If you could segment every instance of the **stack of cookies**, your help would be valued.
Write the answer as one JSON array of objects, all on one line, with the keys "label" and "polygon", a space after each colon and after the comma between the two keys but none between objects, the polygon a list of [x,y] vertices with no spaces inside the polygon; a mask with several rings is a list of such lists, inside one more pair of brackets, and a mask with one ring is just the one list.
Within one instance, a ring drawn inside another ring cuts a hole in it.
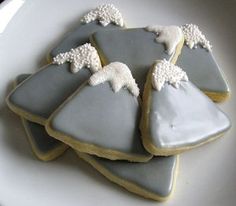
[{"label": "stack of cookies", "polygon": [[63,39],[48,55],[49,64],[40,69],[35,74],[22,74],[15,79],[15,87],[6,99],[9,108],[21,117],[31,146],[34,153],[40,160],[47,161],[57,158],[69,147],[75,150],[78,156],[90,164],[99,172],[111,181],[138,195],[155,200],[162,201],[167,199],[171,194],[175,184],[178,165],[178,154],[202,145],[223,135],[230,127],[230,121],[214,102],[223,102],[229,95],[229,88],[225,79],[212,54],[212,46],[205,36],[196,25],[188,24],[181,26],[148,26],[144,28],[135,28],[127,29],[120,11],[111,4],[104,4],[90,11],[82,17],[80,25]]}]

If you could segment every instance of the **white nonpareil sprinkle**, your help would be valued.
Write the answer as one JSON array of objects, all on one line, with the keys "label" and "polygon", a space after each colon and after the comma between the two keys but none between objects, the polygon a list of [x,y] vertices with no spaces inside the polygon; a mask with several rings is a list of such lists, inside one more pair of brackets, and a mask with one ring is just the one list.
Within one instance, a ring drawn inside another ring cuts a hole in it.
[{"label": "white nonpareil sprinkle", "polygon": [[162,89],[165,83],[168,83],[172,85],[177,88],[178,88],[181,80],[184,81],[188,81],[188,77],[186,73],[180,67],[176,66],[168,61],[164,59],[165,60],[159,61],[154,65],[152,76],[152,84],[154,88],[155,89],[159,91]]},{"label": "white nonpareil sprinkle", "polygon": [[174,52],[177,46],[181,41],[183,37],[183,34],[179,26],[162,26],[156,25],[154,26],[150,26],[146,27],[146,30],[153,32],[157,35],[156,40],[159,43],[164,43],[166,47],[167,53],[170,55]]},{"label": "white nonpareil sprinkle", "polygon": [[113,62],[108,65],[104,66],[103,69],[97,72],[91,76],[89,80],[89,84],[93,86],[109,81],[114,92],[118,92],[120,89],[124,87],[128,89],[133,95],[137,97],[139,94],[139,89],[133,77],[132,76],[130,69],[125,64],[118,62]]},{"label": "white nonpareil sprinkle", "polygon": [[191,24],[186,24],[182,26],[181,27],[182,31],[184,35],[185,41],[185,43],[190,49],[195,48],[196,48],[198,44],[209,51],[213,50],[212,49],[212,46],[208,40],[207,40],[205,36],[199,29],[197,25]]},{"label": "white nonpareil sprinkle", "polygon": [[98,20],[101,24],[102,26],[106,26],[111,23],[113,23],[121,27],[125,26],[124,25],[124,23],[122,15],[120,12],[114,5],[110,4],[104,4],[102,5],[101,5],[87,13],[81,20],[82,23],[89,23],[93,21]]},{"label": "white nonpareil sprinkle", "polygon": [[53,63],[56,64],[60,65],[65,63],[66,62],[70,62],[71,64],[71,72],[74,73],[78,72],[78,71],[84,67],[90,68],[91,72],[95,72],[102,68],[99,56],[96,49],[89,43],[87,43],[74,49],[73,48],[68,52],[58,54],[57,56],[53,58]]}]

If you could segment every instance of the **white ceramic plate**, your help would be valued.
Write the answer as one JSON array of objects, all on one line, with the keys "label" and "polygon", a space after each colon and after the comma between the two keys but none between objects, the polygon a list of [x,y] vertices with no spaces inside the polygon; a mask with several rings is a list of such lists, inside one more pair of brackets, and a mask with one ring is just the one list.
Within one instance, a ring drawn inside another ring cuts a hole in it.
[{"label": "white ceramic plate", "polygon": [[8,110],[4,102],[4,98],[11,88],[12,81],[18,74],[35,72],[46,63],[46,55],[50,48],[59,41],[64,34],[79,23],[79,18],[87,11],[106,1],[80,0],[52,0],[48,1],[36,0],[26,2],[14,17],[0,36],[0,110],[0,206],[30,206],[45,205],[69,206],[79,205],[83,206],[98,205],[107,205],[111,206],[122,205],[136,206],[143,205],[166,205],[170,206],[195,205],[234,206],[236,202],[236,140],[234,123],[236,117],[235,113],[236,63],[235,53],[236,49],[236,23],[236,4],[234,0],[223,1],[203,0],[198,1],[180,0],[170,1],[144,0],[127,1],[110,1],[118,7],[124,16],[129,27],[141,27],[151,24],[175,24],[194,23],[199,25],[213,45],[213,53],[228,78],[232,92],[232,96],[230,100],[220,106],[230,116],[233,124],[232,128],[225,137],[195,150],[180,155],[180,168],[175,192],[172,198],[167,202],[158,204],[153,201],[147,200],[132,194],[110,182],[91,167],[78,158],[72,151],[68,151],[64,156],[52,162],[44,163],[37,160],[33,155],[18,117]]}]

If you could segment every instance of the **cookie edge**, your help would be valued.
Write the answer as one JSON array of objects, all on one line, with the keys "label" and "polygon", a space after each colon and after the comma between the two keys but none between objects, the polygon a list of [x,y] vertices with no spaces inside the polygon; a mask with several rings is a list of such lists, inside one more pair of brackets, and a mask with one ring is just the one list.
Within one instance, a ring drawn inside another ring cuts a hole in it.
[{"label": "cookie edge", "polygon": [[110,181],[116,184],[129,191],[130,192],[143,197],[147,199],[149,199],[162,202],[168,200],[173,194],[174,193],[176,184],[177,178],[179,171],[179,155],[177,155],[176,160],[175,166],[175,170],[173,174],[173,180],[172,187],[170,193],[166,196],[161,196],[147,190],[132,182],[133,181],[128,181],[119,177],[119,176],[113,174],[108,170],[87,154],[82,153],[77,151],[75,151],[79,157],[89,164],[96,170]]},{"label": "cookie edge", "polygon": [[110,149],[101,147],[93,144],[91,144],[76,140],[75,141],[73,137],[68,136],[65,134],[61,132],[54,130],[52,126],[52,122],[54,117],[69,101],[75,97],[86,84],[88,84],[88,81],[85,81],[76,91],[59,106],[52,114],[47,120],[45,126],[47,133],[51,136],[63,142],[79,152],[87,153],[91,155],[96,155],[96,156],[112,160],[126,160],[132,162],[145,162],[149,161],[152,157],[152,154],[146,155],[139,155],[131,154]]}]

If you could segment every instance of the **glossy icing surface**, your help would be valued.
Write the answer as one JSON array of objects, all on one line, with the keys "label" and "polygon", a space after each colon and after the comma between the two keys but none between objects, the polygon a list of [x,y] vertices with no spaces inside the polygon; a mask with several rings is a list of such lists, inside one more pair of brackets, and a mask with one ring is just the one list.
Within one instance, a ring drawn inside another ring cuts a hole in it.
[{"label": "glossy icing surface", "polygon": [[108,81],[103,84],[100,84],[96,86],[85,85],[76,92],[70,100],[57,111],[50,123],[52,129],[72,138],[75,141],[85,142],[89,144],[93,144],[101,147],[128,153],[149,155],[144,149],[141,142],[139,129],[138,126],[140,114],[140,107],[137,99],[126,89],[121,89],[118,93],[114,93],[110,86]]},{"label": "glossy icing surface", "polygon": [[161,157],[154,157],[146,163],[133,163],[125,161],[113,161],[93,156],[89,156],[91,158],[104,168],[114,175],[127,182],[131,182],[140,187],[159,196],[164,197],[169,196],[174,186],[174,178],[177,168],[177,156]]},{"label": "glossy icing surface", "polygon": [[[25,120],[24,123],[27,130],[30,135],[29,139],[30,138],[32,138],[35,146],[36,146],[37,150],[41,152],[42,153],[47,153],[55,149],[56,148],[61,146],[65,144],[55,139],[48,135],[44,127],[38,124]],[[20,83],[30,76],[29,74],[22,74],[24,75],[19,75],[16,80],[17,85],[18,84]]]},{"label": "glossy icing surface", "polygon": [[78,47],[78,46],[89,42],[89,35],[93,34],[95,32],[100,30],[113,29],[117,29],[121,28],[121,27],[111,24],[110,24],[105,27],[103,27],[98,21],[94,21],[87,24],[81,24],[73,31],[69,33],[62,39],[58,45],[54,47],[50,53],[50,56],[54,57],[60,53],[63,53],[68,51],[72,48],[74,48]]},{"label": "glossy icing surface", "polygon": [[[157,59],[168,59],[169,57],[164,51],[165,49],[163,44],[154,44],[156,36],[154,33],[145,31],[144,29],[126,29],[128,30],[112,31],[99,31],[93,35],[94,41],[100,55],[104,56],[107,64],[114,61],[120,61],[128,65],[142,92],[145,81],[145,77],[153,62]],[[200,89],[212,92],[229,92],[229,88],[223,75],[214,59],[212,53],[203,48],[199,47],[196,49],[191,49],[186,45],[182,47],[182,51],[177,61],[176,65],[180,66],[184,70],[185,70],[190,80]],[[109,44],[106,44],[108,40]]]},{"label": "glossy icing surface", "polygon": [[211,52],[208,51],[200,46],[199,46],[195,49],[190,49],[188,46],[184,45],[182,49],[182,51],[177,61],[176,65],[180,66],[186,72],[188,76],[190,81],[194,84],[200,89],[205,91],[218,92],[229,92],[229,87],[221,70],[217,64]]},{"label": "glossy icing surface", "polygon": [[10,95],[9,100],[12,104],[36,116],[46,119],[67,99],[82,83],[90,77],[91,73],[87,68],[84,68],[75,74],[70,72],[70,63],[66,63],[61,65],[57,65],[51,64],[46,66],[42,69],[33,75],[16,88],[12,94]]},{"label": "glossy icing surface", "polygon": [[117,61],[124,63],[130,68],[131,72],[137,83],[140,89],[141,94],[142,93],[148,71],[151,66],[155,60],[164,58],[169,59],[170,57],[165,51],[165,45],[160,43],[156,43],[156,35],[152,32],[147,31],[143,28],[137,28],[133,29],[117,30],[102,31],[96,32],[93,36],[94,45],[97,49],[100,57],[105,59],[105,64]]},{"label": "glossy icing surface", "polygon": [[230,122],[227,116],[206,96],[190,82],[184,82],[182,81],[178,89],[177,89],[172,86],[167,84],[159,91],[152,89],[151,94],[149,121],[151,142],[158,148],[176,148],[190,146],[206,141],[210,138],[224,132],[230,128]]}]

